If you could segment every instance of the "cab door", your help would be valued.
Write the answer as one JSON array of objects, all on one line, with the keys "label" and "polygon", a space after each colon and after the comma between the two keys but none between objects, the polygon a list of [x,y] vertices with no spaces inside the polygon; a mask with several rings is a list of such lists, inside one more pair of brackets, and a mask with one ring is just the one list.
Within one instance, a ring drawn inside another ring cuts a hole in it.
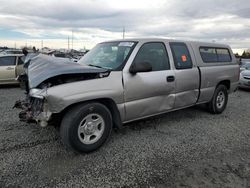
[{"label": "cab door", "polygon": [[131,65],[140,63],[145,62],[150,63],[152,67],[152,71],[148,72],[139,72],[135,74],[131,74],[128,70],[123,72],[124,88],[124,92],[125,108],[126,114],[125,121],[129,121],[161,113],[169,110],[173,108],[174,106],[175,75],[174,71],[170,69],[169,57],[164,43],[160,42],[149,42],[143,44],[138,51]]},{"label": "cab door", "polygon": [[16,74],[16,69],[15,71],[16,65],[16,57],[14,56],[2,56],[4,57],[0,57],[0,82],[4,82],[8,83],[15,82]]}]

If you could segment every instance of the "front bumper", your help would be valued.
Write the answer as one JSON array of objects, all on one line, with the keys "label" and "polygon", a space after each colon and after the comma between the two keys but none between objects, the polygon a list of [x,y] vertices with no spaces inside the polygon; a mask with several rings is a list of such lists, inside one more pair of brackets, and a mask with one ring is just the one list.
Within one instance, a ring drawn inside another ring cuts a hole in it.
[{"label": "front bumper", "polygon": [[19,116],[20,121],[26,122],[29,123],[37,123],[41,126],[43,127],[47,126],[48,122],[50,119],[52,114],[48,109],[46,101],[44,98],[38,98],[27,95],[26,99],[21,101],[16,101],[14,108],[18,108],[21,109],[21,113],[20,111]]}]

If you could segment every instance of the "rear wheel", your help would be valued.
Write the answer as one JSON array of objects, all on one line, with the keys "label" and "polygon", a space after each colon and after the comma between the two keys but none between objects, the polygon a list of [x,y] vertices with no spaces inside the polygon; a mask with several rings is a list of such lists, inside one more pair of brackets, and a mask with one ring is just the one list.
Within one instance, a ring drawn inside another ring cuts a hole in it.
[{"label": "rear wheel", "polygon": [[79,152],[89,152],[93,151],[97,149],[107,140],[110,135],[112,128],[112,118],[110,112],[107,107],[99,103],[91,103],[87,104],[81,105],[76,106],[69,110],[67,114],[63,118],[60,129],[60,135],[64,144],[70,148],[75,150]]},{"label": "rear wheel", "polygon": [[222,113],[226,107],[228,99],[228,94],[227,87],[224,85],[219,85],[215,90],[212,100],[208,103],[208,108],[211,113],[218,114]]}]

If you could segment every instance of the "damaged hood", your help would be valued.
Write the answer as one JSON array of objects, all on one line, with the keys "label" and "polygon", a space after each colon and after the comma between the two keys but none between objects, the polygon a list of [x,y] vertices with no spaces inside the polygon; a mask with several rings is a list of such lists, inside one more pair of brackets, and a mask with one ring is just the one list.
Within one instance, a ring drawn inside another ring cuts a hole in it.
[{"label": "damaged hood", "polygon": [[31,59],[28,68],[27,72],[28,76],[29,86],[30,88],[34,88],[36,87],[44,81],[48,79],[56,76],[68,74],[95,73],[103,73],[108,72],[108,70],[103,68],[99,68],[93,67],[86,65],[75,63],[66,58],[61,58],[49,56],[47,55],[39,54]]}]

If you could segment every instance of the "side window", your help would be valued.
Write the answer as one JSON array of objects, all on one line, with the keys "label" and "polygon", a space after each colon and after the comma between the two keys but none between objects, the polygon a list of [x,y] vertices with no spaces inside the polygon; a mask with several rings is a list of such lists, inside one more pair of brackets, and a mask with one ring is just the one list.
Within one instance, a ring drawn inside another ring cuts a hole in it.
[{"label": "side window", "polygon": [[215,48],[205,47],[201,47],[200,49],[200,53],[203,61],[206,62],[217,62],[217,56]]},{"label": "side window", "polygon": [[16,57],[12,56],[8,57],[0,57],[0,66],[14,66],[16,63]]},{"label": "side window", "polygon": [[206,47],[200,47],[200,54],[202,58],[202,60],[206,63],[225,62],[231,62],[232,60],[229,50],[225,48]]},{"label": "side window", "polygon": [[231,60],[232,60],[228,49],[221,49],[217,48],[216,50],[218,58],[218,61],[221,62],[231,62]]},{"label": "side window", "polygon": [[173,56],[176,69],[187,69],[192,68],[192,62],[190,54],[188,49],[185,43],[173,42],[169,44],[170,45]]},{"label": "side window", "polygon": [[169,60],[166,49],[164,44],[160,42],[150,42],[142,45],[142,46],[139,50],[133,62],[134,63],[139,63],[146,62],[150,63],[152,67],[152,71],[158,71],[165,70],[169,70],[170,68]]}]

